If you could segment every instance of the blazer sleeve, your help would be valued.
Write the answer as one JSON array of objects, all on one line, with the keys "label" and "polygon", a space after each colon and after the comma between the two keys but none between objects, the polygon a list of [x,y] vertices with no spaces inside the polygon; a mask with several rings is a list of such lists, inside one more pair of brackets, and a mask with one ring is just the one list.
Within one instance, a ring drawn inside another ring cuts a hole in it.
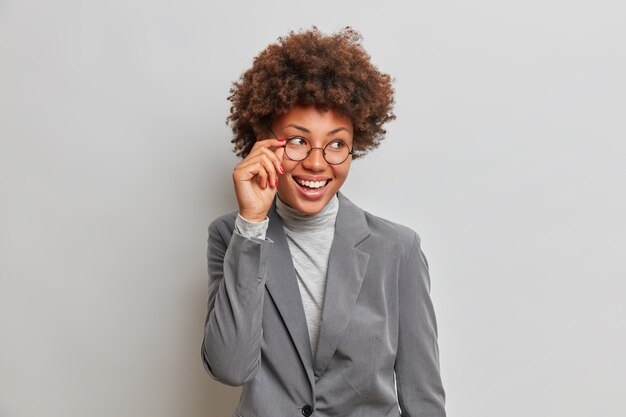
[{"label": "blazer sleeve", "polygon": [[395,368],[398,399],[402,416],[417,417],[445,417],[445,395],[440,374],[437,327],[434,309],[430,296],[430,278],[427,260],[421,249],[419,235],[415,234],[412,247],[403,261],[398,280],[399,321],[398,338],[398,347]]},{"label": "blazer sleeve", "polygon": [[204,338],[202,346],[202,357],[204,366],[211,377],[223,383],[234,386],[244,385],[254,377],[259,366],[261,353],[263,301],[269,248],[272,241],[246,237],[225,227],[217,221],[209,226],[208,249],[208,262],[209,284],[208,309],[204,330]]}]

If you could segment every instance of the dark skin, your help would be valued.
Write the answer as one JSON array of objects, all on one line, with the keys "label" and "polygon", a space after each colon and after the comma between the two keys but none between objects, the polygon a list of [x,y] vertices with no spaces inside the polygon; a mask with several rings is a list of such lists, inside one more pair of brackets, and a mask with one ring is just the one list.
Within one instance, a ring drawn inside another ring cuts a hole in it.
[{"label": "dark skin", "polygon": [[[301,212],[310,215],[320,212],[337,192],[346,180],[351,166],[351,158],[346,158],[342,163],[330,164],[324,158],[322,148],[341,140],[348,146],[352,146],[353,140],[352,123],[348,117],[331,109],[323,110],[313,106],[294,106],[290,111],[274,120],[270,129],[278,135],[288,138],[295,136],[303,136],[314,148],[306,158],[300,161],[294,161],[285,156],[284,145],[287,141],[275,138],[257,140],[249,155],[236,166],[233,172],[233,179],[240,215],[249,221],[259,222],[265,219],[277,192],[283,202]],[[302,186],[303,181],[309,186]]]},{"label": "dark skin", "polygon": [[247,157],[236,166],[232,174],[240,215],[251,222],[259,222],[264,220],[274,199],[278,185],[278,177],[284,170],[282,164],[285,139],[258,139]]}]

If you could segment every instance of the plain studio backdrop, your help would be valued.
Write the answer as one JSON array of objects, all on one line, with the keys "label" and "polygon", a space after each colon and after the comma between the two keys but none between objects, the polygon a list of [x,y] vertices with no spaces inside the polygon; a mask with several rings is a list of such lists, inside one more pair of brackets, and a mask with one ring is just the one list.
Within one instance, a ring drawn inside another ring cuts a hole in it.
[{"label": "plain studio backdrop", "polygon": [[1,0],[0,13],[0,417],[229,417],[240,390],[213,382],[204,371],[200,356],[207,297],[206,249],[207,225],[219,214],[236,208],[230,173],[237,160],[231,151],[227,96],[231,85],[265,46],[291,30],[317,25],[326,34],[349,25],[360,31],[375,65],[395,78],[397,117],[380,149],[355,163],[343,190],[349,198],[372,213],[411,226],[421,235],[431,274],[432,292],[439,324],[440,359],[449,415],[468,417],[623,417],[626,380],[626,264],[623,259],[626,237],[626,131],[626,33],[621,3],[539,0],[507,2],[493,0],[420,2],[166,1]]}]

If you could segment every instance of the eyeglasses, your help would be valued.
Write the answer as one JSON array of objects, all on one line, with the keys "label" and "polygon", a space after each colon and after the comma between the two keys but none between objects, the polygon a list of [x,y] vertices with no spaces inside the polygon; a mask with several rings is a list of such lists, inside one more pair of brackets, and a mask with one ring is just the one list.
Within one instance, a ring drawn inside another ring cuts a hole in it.
[{"label": "eyeglasses", "polygon": [[[287,143],[283,146],[285,149],[285,154],[291,161],[301,161],[307,158],[314,149],[318,149],[322,151],[323,157],[328,164],[333,165],[337,165],[343,163],[353,152],[345,141],[339,139],[331,141],[322,148],[318,147],[312,147],[308,140],[301,136],[293,136],[286,139]],[[275,133],[270,129],[273,135],[278,139]]]}]

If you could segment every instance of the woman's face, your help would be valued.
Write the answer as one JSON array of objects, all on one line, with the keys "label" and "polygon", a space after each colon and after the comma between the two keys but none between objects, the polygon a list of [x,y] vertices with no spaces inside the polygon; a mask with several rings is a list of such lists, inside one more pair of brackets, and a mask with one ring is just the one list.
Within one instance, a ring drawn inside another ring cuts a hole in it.
[{"label": "woman's face", "polygon": [[[282,164],[285,170],[284,174],[279,176],[278,193],[281,200],[293,208],[303,213],[312,215],[320,212],[341,187],[347,178],[351,164],[351,154],[343,163],[336,165],[331,165],[325,160],[321,149],[313,149],[307,158],[301,161],[292,161],[286,155],[283,159]],[[294,136],[304,137],[310,144],[312,148],[324,148],[328,143],[338,139],[343,140],[352,150],[353,144],[353,126],[350,118],[331,109],[325,111],[312,106],[296,106],[287,113],[275,119],[271,126],[272,130],[279,137],[288,139]],[[302,181],[317,182],[317,184],[304,185]]]}]

